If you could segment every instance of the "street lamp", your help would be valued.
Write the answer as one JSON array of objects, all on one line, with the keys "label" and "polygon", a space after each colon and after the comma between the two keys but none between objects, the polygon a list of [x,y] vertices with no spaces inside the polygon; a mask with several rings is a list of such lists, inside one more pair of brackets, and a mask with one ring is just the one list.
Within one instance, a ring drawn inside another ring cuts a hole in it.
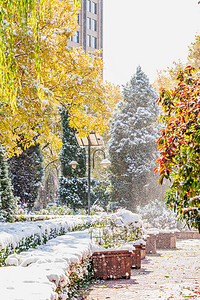
[{"label": "street lamp", "polygon": [[103,166],[101,167],[107,168],[111,163],[108,159],[104,158],[106,159],[104,159],[99,163]]},{"label": "street lamp", "polygon": [[[88,149],[88,213],[90,216],[90,209],[91,203],[90,205],[91,182],[91,147],[94,146],[96,147],[105,145],[104,144],[102,138],[99,134],[94,133],[90,133],[87,137],[82,137],[82,138],[77,134],[75,134],[77,141],[80,147],[87,147]],[[110,164],[110,161],[105,157],[105,153],[102,149],[98,149],[94,151],[93,156],[93,169],[94,167],[94,156],[97,151],[101,151],[104,155],[104,158],[100,164],[105,168]],[[76,168],[78,164],[75,160],[74,160],[69,163],[70,166],[71,164],[72,168]]]},{"label": "street lamp", "polygon": [[72,160],[69,164],[73,169],[77,169],[76,168],[79,164],[74,160]]},{"label": "street lamp", "polygon": [[93,153],[93,169],[94,167],[94,161],[95,153],[99,151],[101,151],[103,153],[104,157],[104,159],[99,163],[105,168],[107,168],[109,164],[110,166],[110,162],[107,158],[106,160],[105,152],[101,149],[96,149]]}]

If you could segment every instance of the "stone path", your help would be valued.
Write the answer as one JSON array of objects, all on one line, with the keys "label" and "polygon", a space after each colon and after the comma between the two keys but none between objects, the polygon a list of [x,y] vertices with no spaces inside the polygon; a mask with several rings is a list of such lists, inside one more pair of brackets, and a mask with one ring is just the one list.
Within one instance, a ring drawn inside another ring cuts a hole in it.
[{"label": "stone path", "polygon": [[133,299],[142,300],[147,299],[151,300],[164,299],[164,300],[173,299],[179,300],[184,299],[200,299],[200,240],[177,240],[177,249],[169,250],[157,250],[158,254],[148,256],[143,260],[141,269],[132,269],[132,274],[129,280],[121,279],[123,280],[109,280],[96,282],[85,295],[82,299],[87,300],[104,300],[108,299],[113,300],[135,300]]}]

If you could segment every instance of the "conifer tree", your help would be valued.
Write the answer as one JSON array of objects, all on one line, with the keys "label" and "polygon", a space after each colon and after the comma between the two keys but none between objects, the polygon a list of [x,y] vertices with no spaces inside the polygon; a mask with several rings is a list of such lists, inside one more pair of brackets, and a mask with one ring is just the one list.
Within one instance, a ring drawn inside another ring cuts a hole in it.
[{"label": "conifer tree", "polygon": [[159,198],[160,191],[157,182],[158,178],[155,178],[153,171],[155,167],[155,161],[157,157],[156,142],[158,135],[158,126],[155,124],[158,116],[158,109],[156,101],[158,97],[154,89],[150,84],[146,75],[142,72],[141,67],[138,67],[136,73],[131,79],[123,88],[123,100],[119,105],[118,110],[115,115],[111,129],[111,138],[109,142],[109,150],[111,162],[111,181],[113,189],[113,200],[118,202],[122,205],[134,211],[137,205],[142,205],[152,199]]},{"label": "conifer tree", "polygon": [[[76,131],[69,126],[69,121],[67,112],[62,109],[61,116],[63,133],[62,138],[63,145],[61,151],[60,157],[61,165],[61,175],[59,179],[58,200],[58,204],[65,204],[69,206],[74,209],[79,208],[87,208],[87,181],[85,177],[86,169],[86,154],[85,149],[81,149],[78,145],[75,135]],[[76,160],[78,163],[77,169],[73,169],[69,164],[72,160]]]},{"label": "conifer tree", "polygon": [[12,189],[11,179],[9,178],[8,165],[7,161],[5,158],[3,148],[1,144],[0,145],[0,221],[6,221],[10,222],[13,221],[13,216],[16,211],[16,202],[13,194]]},{"label": "conifer tree", "polygon": [[41,153],[39,144],[35,142],[35,146],[31,146],[27,149],[24,149],[22,144],[18,145],[23,149],[23,153],[18,156],[14,156],[9,160],[10,170],[10,174],[12,182],[14,189],[14,195],[20,198],[21,204],[25,204],[30,211],[34,206],[34,204],[37,199],[40,187],[42,183],[43,177],[43,164],[42,166],[43,159]]}]

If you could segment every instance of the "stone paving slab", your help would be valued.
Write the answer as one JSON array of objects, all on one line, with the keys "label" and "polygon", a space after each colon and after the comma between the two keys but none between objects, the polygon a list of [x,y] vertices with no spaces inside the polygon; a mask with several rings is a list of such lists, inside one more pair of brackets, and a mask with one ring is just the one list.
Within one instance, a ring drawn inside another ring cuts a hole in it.
[{"label": "stone paving slab", "polygon": [[162,299],[164,300],[173,299],[177,300],[188,299],[200,299],[200,240],[196,240],[177,240],[177,249],[162,250],[158,250],[156,254],[149,255],[143,260],[141,269],[132,269],[131,278],[127,280],[124,279],[120,280],[111,280],[99,281],[93,284],[82,299],[87,300],[104,300],[108,299],[113,300],[143,300],[147,299],[152,300]]}]

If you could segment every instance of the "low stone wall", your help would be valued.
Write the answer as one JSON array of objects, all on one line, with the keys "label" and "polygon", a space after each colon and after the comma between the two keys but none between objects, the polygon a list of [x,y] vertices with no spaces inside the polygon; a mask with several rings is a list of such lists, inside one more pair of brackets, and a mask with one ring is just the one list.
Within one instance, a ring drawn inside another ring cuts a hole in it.
[{"label": "low stone wall", "polygon": [[159,232],[159,234],[157,236],[156,241],[156,245],[157,249],[171,249],[176,248],[176,237],[175,233],[169,232]]},{"label": "low stone wall", "polygon": [[175,234],[177,239],[200,239],[200,233],[197,231],[182,231],[180,232],[176,232]]},{"label": "low stone wall", "polygon": [[155,254],[157,253],[157,249],[172,249],[176,248],[176,236],[174,232],[161,232],[163,231],[156,233],[148,233],[148,235],[146,241],[146,254]]}]

